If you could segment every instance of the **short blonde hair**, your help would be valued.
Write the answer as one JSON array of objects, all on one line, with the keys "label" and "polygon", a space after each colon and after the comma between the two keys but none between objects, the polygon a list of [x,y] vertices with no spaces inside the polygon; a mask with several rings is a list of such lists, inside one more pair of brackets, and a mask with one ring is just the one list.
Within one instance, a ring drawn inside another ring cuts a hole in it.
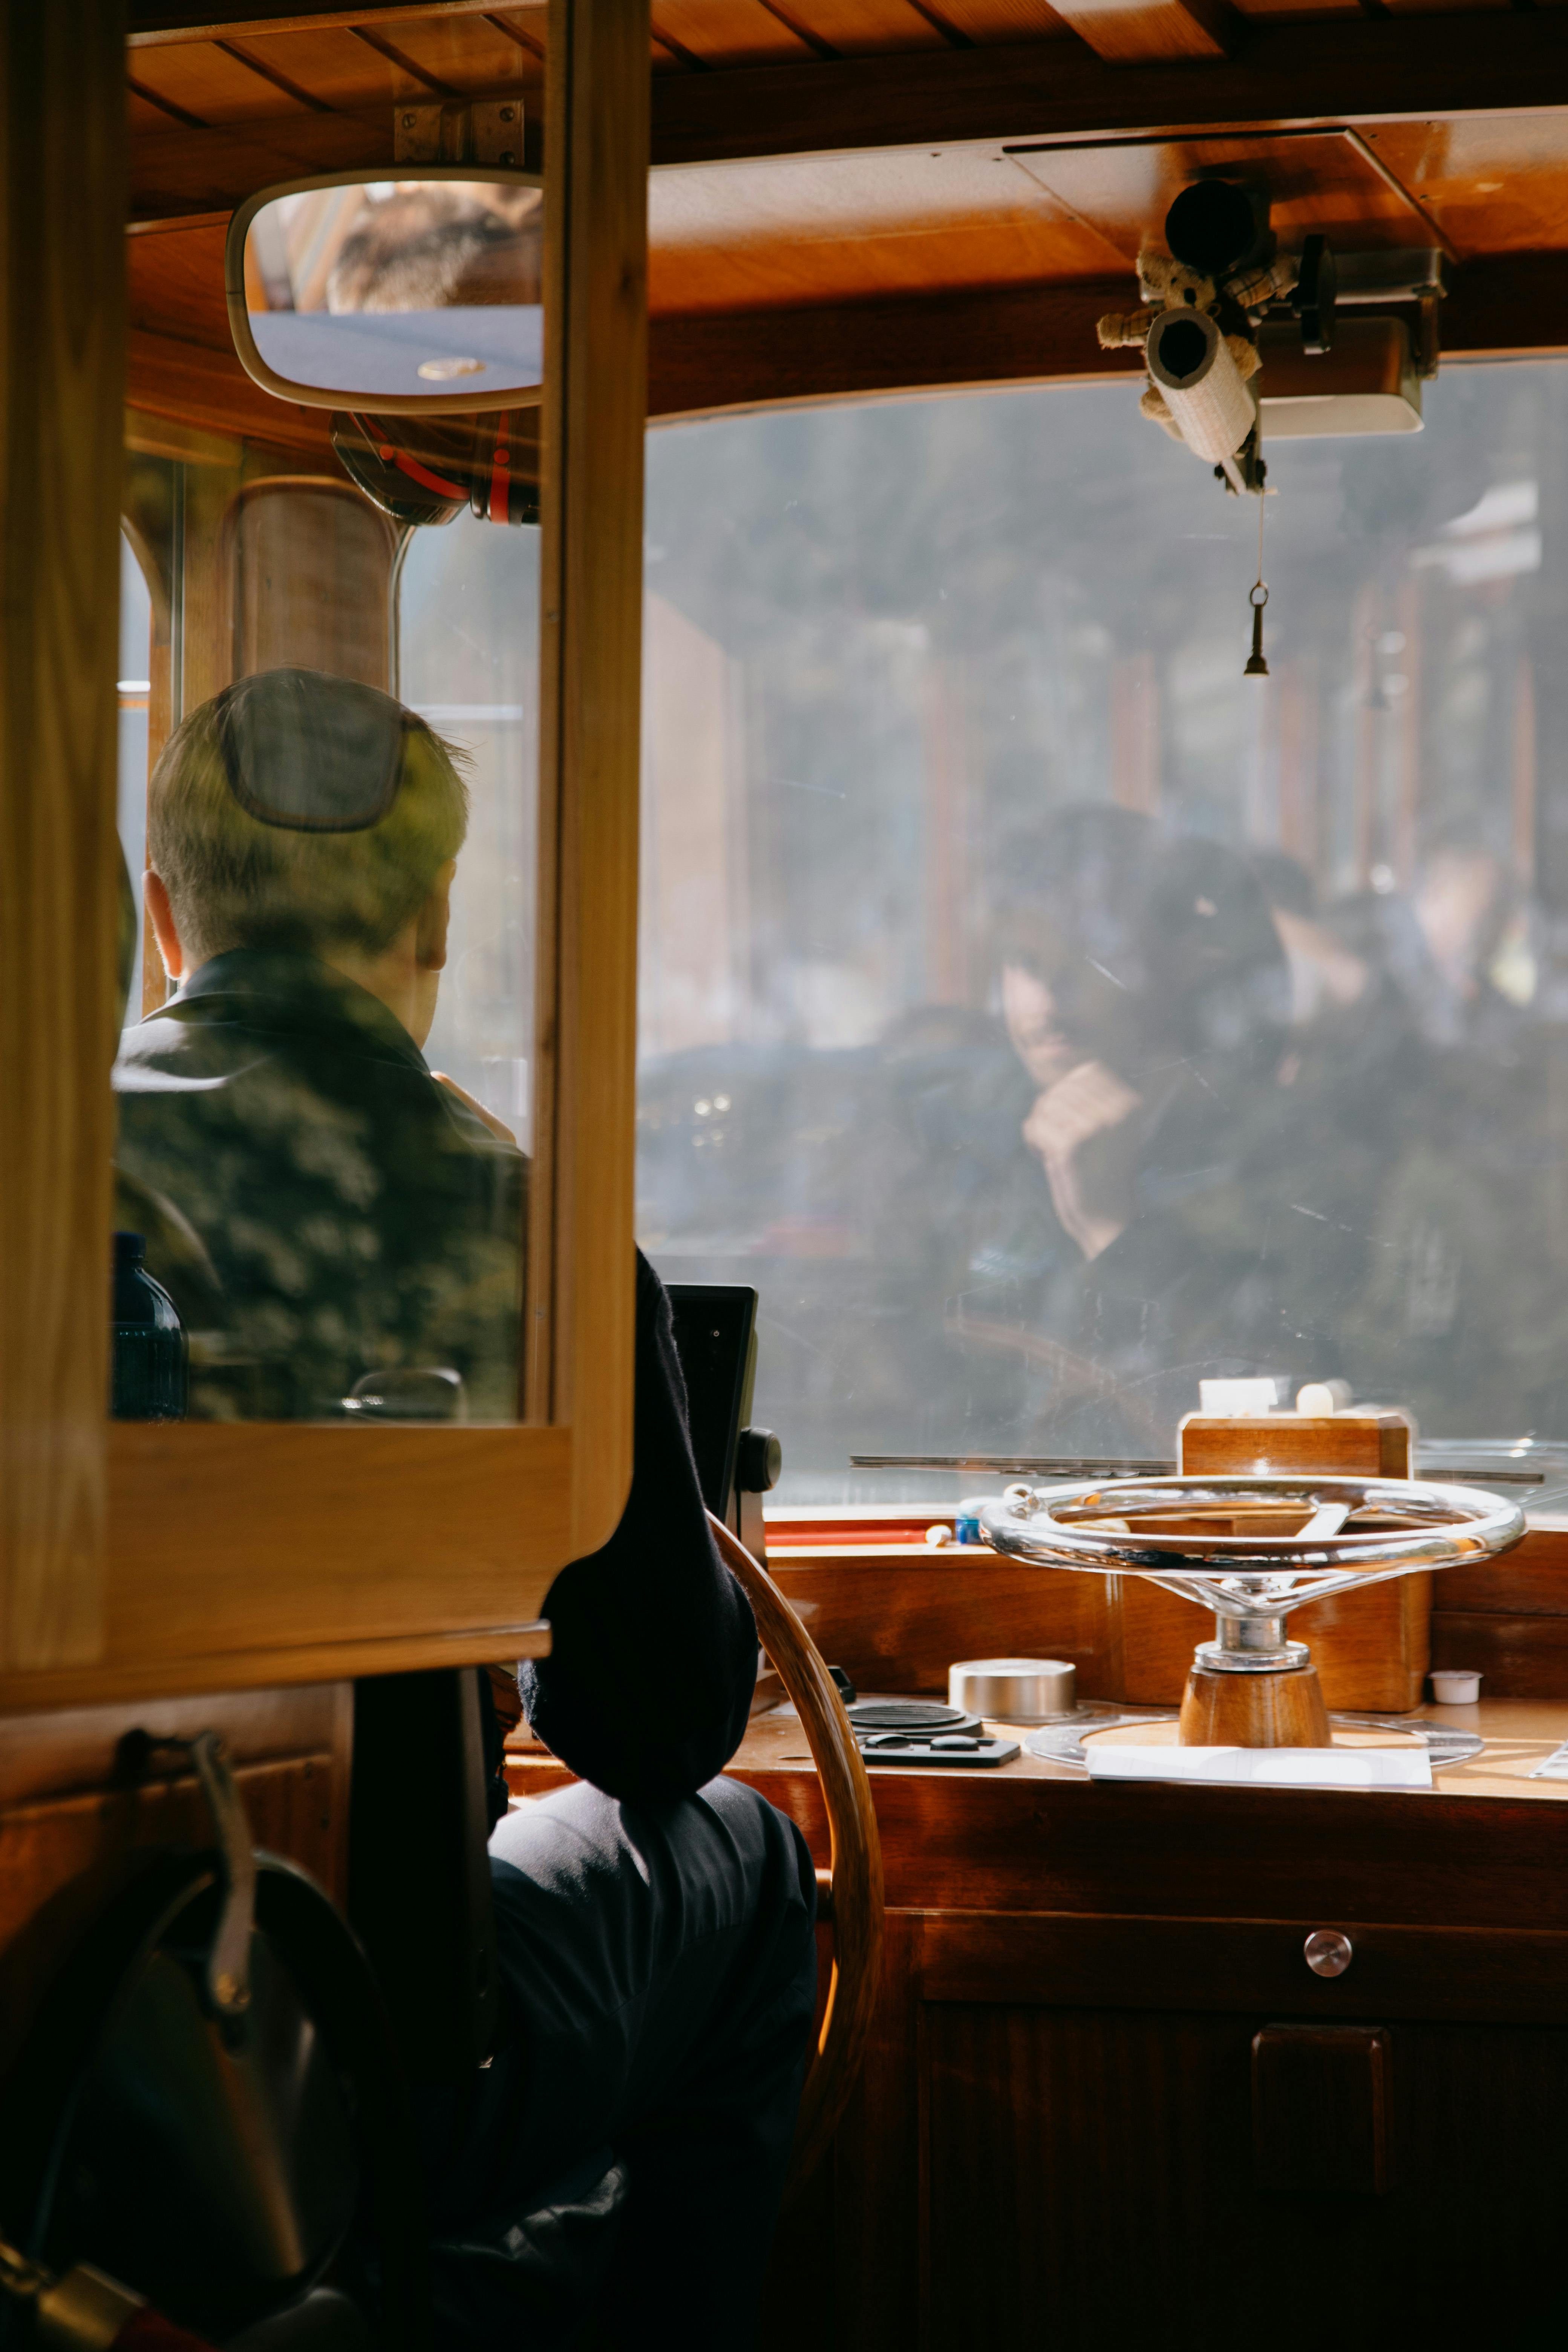
[{"label": "short blonde hair", "polygon": [[[384,696],[389,740],[399,764],[389,803],[375,822],[351,829],[320,829],[252,815],[231,775],[225,730],[248,703],[306,682],[315,696],[330,698],[334,685],[358,699],[375,693],[369,688],[297,670],[268,673],[235,683],[189,714],[166,742],[149,781],[148,860],[164,883],[177,926],[194,965],[237,947],[311,952],[349,946],[373,955],[385,949],[416,912],[466,835],[469,795],[458,767],[465,755],[416,714]],[[290,778],[286,802],[309,801],[310,778]],[[368,803],[376,806],[376,780],[365,786]]]}]

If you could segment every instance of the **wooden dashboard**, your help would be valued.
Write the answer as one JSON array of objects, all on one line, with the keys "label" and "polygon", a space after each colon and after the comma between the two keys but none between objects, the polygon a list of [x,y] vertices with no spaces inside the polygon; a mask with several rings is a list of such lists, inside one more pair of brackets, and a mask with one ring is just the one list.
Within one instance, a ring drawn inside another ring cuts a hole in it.
[{"label": "wooden dashboard", "polygon": [[[1098,2346],[1371,2347],[1422,2328],[1522,2341],[1564,2292],[1559,2269],[1568,2058],[1568,1782],[1529,1777],[1568,1736],[1568,1703],[1496,1702],[1430,1713],[1482,1732],[1488,1748],[1417,1795],[1091,1784],[1084,1771],[1028,1757],[986,1770],[879,1766],[872,1772],[889,1902],[884,1988],[866,2074],[825,2168],[781,2229],[764,2339],[871,2347],[1002,2343],[1082,2352]],[[759,1715],[732,1768],[799,1822],[821,1864],[827,1854],[816,1780],[792,1709]],[[1351,1966],[1331,1979],[1307,1966],[1305,1940],[1325,1927],[1349,1937]],[[508,1764],[520,1795],[563,1777],[551,1759],[520,1752]]]}]

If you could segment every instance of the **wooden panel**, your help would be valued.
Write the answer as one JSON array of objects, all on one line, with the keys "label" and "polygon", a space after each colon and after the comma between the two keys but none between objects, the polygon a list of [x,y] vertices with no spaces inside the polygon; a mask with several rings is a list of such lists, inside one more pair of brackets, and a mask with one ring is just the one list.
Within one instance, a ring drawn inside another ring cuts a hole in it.
[{"label": "wooden panel", "polygon": [[127,82],[127,126],[132,138],[146,134],[167,131],[172,121],[177,119],[170,110],[139,89],[133,82]]},{"label": "wooden panel", "polygon": [[943,0],[940,12],[943,23],[973,42],[993,44],[1035,38],[1061,37],[1070,30],[1047,0]]},{"label": "wooden panel", "polygon": [[1568,244],[1568,148],[1560,117],[1519,115],[1484,124],[1464,121],[1386,124],[1368,132],[1368,142],[1384,163],[1426,208],[1462,255],[1560,247]]},{"label": "wooden panel", "polygon": [[247,195],[274,182],[393,162],[393,127],[388,109],[378,107],[373,112],[324,116],[301,109],[283,119],[235,123],[218,131],[195,131],[174,128],[138,138],[134,149],[129,215],[132,224],[228,211]]},{"label": "wooden panel", "polygon": [[808,310],[765,310],[743,316],[657,317],[650,324],[649,415],[658,417],[712,414],[729,407],[874,396],[930,386],[956,391],[984,388],[990,382],[1020,385],[1142,374],[1141,352],[1100,352],[1094,341],[1094,320],[1124,289],[1124,280],[1063,288],[1009,289]]},{"label": "wooden panel", "polygon": [[545,28],[546,12],[544,0],[533,0],[533,5],[509,8],[487,10],[489,21],[506,31],[521,48],[542,64],[545,53]]},{"label": "wooden panel", "polygon": [[1145,131],[1178,132],[1262,121],[1273,127],[1477,116],[1511,109],[1543,111],[1542,92],[1559,88],[1562,36],[1549,14],[1489,16],[1481,39],[1461,19],[1336,18],[1314,23],[1260,21],[1250,27],[1243,53],[1194,71],[1184,66],[1111,64],[1077,42],[984,46],[947,55],[931,51],[830,62],[778,63],[765,71],[661,78],[655,94],[655,162],[664,163],[971,140],[1016,141]]},{"label": "wooden panel", "polygon": [[[572,1555],[595,1549],[615,1528],[630,1483],[634,1293],[633,1212],[643,475],[646,399],[646,250],[648,79],[647,0],[552,0],[549,35],[545,386],[541,576],[541,874],[560,876],[559,920],[541,909],[538,992],[543,1037],[534,1168],[551,1168],[554,1182],[531,1187],[527,1392],[532,1412],[549,1409],[594,1434],[573,1453]],[[552,1268],[552,1294],[535,1276]]]},{"label": "wooden panel", "polygon": [[1160,237],[1166,211],[1180,189],[1201,173],[1242,168],[1271,193],[1271,224],[1288,245],[1310,230],[1325,231],[1338,249],[1427,242],[1426,225],[1415,203],[1387,183],[1357,134],[1328,130],[1269,136],[1072,143],[1016,151],[1012,159],[1082,219],[1091,222],[1131,270],[1142,244],[1152,235]]},{"label": "wooden panel", "polygon": [[1487,1696],[1552,1700],[1568,1696],[1568,1618],[1560,1613],[1542,1615],[1486,1614],[1439,1610],[1432,1618],[1432,1665],[1481,1673]]},{"label": "wooden panel", "polygon": [[301,407],[275,398],[252,382],[234,355],[133,329],[130,334],[127,398],[132,407],[151,416],[169,417],[216,433],[240,433],[253,442],[308,454],[329,464],[335,464],[329,436],[329,411]]},{"label": "wooden panel", "polygon": [[515,1623],[536,1617],[556,1568],[574,1553],[567,1517],[573,1444],[567,1430],[480,1427],[435,1429],[196,1423],[113,1425],[110,1444],[113,1579],[109,1605],[109,1662],[142,1668],[247,1650],[365,1640]]},{"label": "wooden panel", "polygon": [[331,1749],[346,1769],[352,1728],[349,1685],[331,1683],[298,1689],[271,1688],[241,1695],[198,1694],[180,1700],[74,1709],[51,1714],[0,1717],[0,1811],[58,1795],[122,1785],[115,1761],[118,1746],[126,1732],[140,1727],[157,1736],[190,1739],[205,1727],[220,1730],[228,1759],[237,1765]]},{"label": "wooden panel", "polygon": [[[802,310],[761,310],[734,316],[658,317],[650,324],[649,414],[653,416],[703,415],[727,408],[869,396],[929,388],[957,391],[1101,379],[1142,373],[1140,353],[1100,352],[1094,339],[1095,316],[1125,297],[1126,280],[1098,284],[998,289]],[[1470,356],[1547,356],[1568,351],[1568,257],[1547,254],[1530,260],[1519,256],[1462,269],[1443,310],[1444,349]]]},{"label": "wooden panel", "polygon": [[1226,55],[1234,44],[1236,22],[1223,0],[1059,0],[1059,12],[1067,23],[1102,58],[1121,63],[1168,60],[1215,59]]},{"label": "wooden panel", "polygon": [[110,1068],[114,1035],[116,691],[120,407],[125,331],[121,216],[125,140],[119,24],[96,0],[59,0],[59,5],[0,14],[0,286],[6,351],[27,361],[7,368],[0,401],[0,568],[5,599],[0,692],[0,1193],[8,1271],[0,1289],[0,1664],[14,1670],[94,1658],[102,1644],[103,1433],[108,1375]]},{"label": "wooden panel", "polygon": [[[1287,1624],[1290,1638],[1308,1642],[1330,1708],[1404,1710],[1420,1705],[1431,1654],[1432,1577],[1428,1574],[1404,1578],[1293,1611]],[[1125,1666],[1122,1696],[1139,1704],[1179,1701],[1196,1641],[1214,1639],[1213,1620],[1206,1612],[1142,1579],[1122,1579],[1121,1621]]]},{"label": "wooden panel", "polygon": [[[982,148],[760,163],[656,175],[650,192],[651,307],[689,314],[710,309],[751,310],[772,304],[806,305],[933,288],[1115,277],[1124,258],[1098,226],[1009,160]],[[1130,298],[1130,280],[1116,289],[1120,302]]]},{"label": "wooden panel", "polygon": [[1292,1413],[1266,1416],[1187,1415],[1177,1431],[1180,1475],[1245,1475],[1265,1470],[1284,1475],[1299,1471],[1331,1475],[1406,1478],[1410,1476],[1412,1426],[1405,1415],[1349,1413],[1317,1418]]},{"label": "wooden panel", "polygon": [[[921,1998],[929,2000],[1226,2011],[1242,2008],[1331,2023],[1351,2021],[1473,2021],[1568,2026],[1568,1937],[1521,1929],[1480,1932],[1324,1918],[1189,1920],[1075,1917],[1058,1914],[927,1913],[921,1916],[915,1958]],[[1351,1966],[1340,1979],[1324,1979],[1308,1969],[1302,1950],[1308,1936],[1327,1924],[1346,1934],[1353,1947]]]},{"label": "wooden panel", "polygon": [[[250,0],[249,6],[219,5],[216,0],[131,0],[129,44],[132,47],[158,47],[215,36],[244,35],[300,26],[365,25],[382,26],[468,14],[493,13],[488,0],[349,0],[321,6],[300,6],[300,0]],[[543,16],[545,0],[516,0],[506,14]]]},{"label": "wooden panel", "polygon": [[192,43],[139,51],[134,68],[137,82],[155,98],[179,109],[196,122],[210,125],[310,112],[304,101],[283,89],[219,43]]},{"label": "wooden panel", "polygon": [[1084,1696],[1120,1693],[1119,1624],[1108,1601],[1106,1579],[1036,1570],[987,1554],[957,1562],[922,1549],[921,1555],[893,1560],[847,1559],[803,1565],[784,1549],[770,1555],[770,1570],[828,1661],[845,1666],[862,1691],[946,1693],[948,1666],[963,1657],[1041,1654],[1068,1660],[1077,1667]]},{"label": "wooden panel", "polygon": [[227,222],[226,218],[128,236],[125,246],[130,326],[234,356],[225,294],[224,260]]},{"label": "wooden panel", "polygon": [[[139,1848],[173,1843],[201,1847],[212,1843],[211,1816],[195,1780],[187,1775],[47,1799],[0,1810],[0,2068],[8,2063],[60,1956],[75,1943],[125,1857]],[[344,1741],[264,1761],[240,1763],[236,1776],[256,1844],[295,1862],[340,1899],[346,1889],[343,1864],[348,1807],[348,1744]]]},{"label": "wooden panel", "polygon": [[249,35],[234,44],[246,58],[279,73],[320,100],[335,108],[359,108],[410,100],[427,100],[432,94],[426,80],[344,26],[278,34]]},{"label": "wooden panel", "polygon": [[[1568,1930],[1568,1810],[1561,1783],[1521,1783],[1530,1795],[1468,1799],[1444,1791],[1410,1798],[1291,1791],[1289,1796],[1205,1787],[1195,1799],[1158,1784],[1100,1784],[1005,1768],[947,1775],[926,1768],[872,1772],[889,1904],[900,1907],[1156,1914],[1176,1917],[1384,1919],[1398,1924]],[[743,1756],[739,1769],[814,1837],[814,1780],[806,1770],[767,1769]]]},{"label": "wooden panel", "polygon": [[478,15],[454,14],[421,22],[403,22],[375,36],[390,52],[443,89],[461,95],[530,80],[537,86],[540,78],[537,61],[503,30]]},{"label": "wooden panel", "polygon": [[1242,2352],[1260,2341],[1295,2352],[1339,2336],[1361,2348],[1420,2329],[1527,2341],[1561,2292],[1555,2147],[1568,2078],[1568,2032],[1409,2026],[1394,2038],[1394,2136],[1401,2171],[1391,2197],[1342,2201],[1329,2224],[1319,2200],[1273,2197],[1253,2172],[1250,2078],[1252,2019],[941,2007],[922,2012],[930,2337],[1089,2346],[1167,2340]]},{"label": "wooden panel", "polygon": [[912,6],[911,0],[788,0],[780,12],[789,24],[827,52],[839,55],[875,54],[884,51],[946,47],[950,45],[939,25]]},{"label": "wooden panel", "polygon": [[883,1986],[859,2085],[840,2126],[833,2159],[834,2223],[839,2254],[832,2343],[869,2352],[906,2352],[921,2342],[920,2272],[914,2253],[919,2193],[920,2129],[917,2002],[913,1963],[921,1922],[911,1913],[894,1911],[886,1917]]},{"label": "wooden panel", "polygon": [[1438,1600],[1441,1610],[1557,1616],[1568,1613],[1568,1529],[1532,1525],[1519,1546],[1497,1559],[1444,1570]]},{"label": "wooden panel", "polygon": [[[877,1556],[862,1546],[811,1555],[802,1547],[778,1547],[770,1558],[773,1571],[828,1659],[846,1667],[860,1688],[880,1691],[945,1691],[947,1667],[958,1658],[1013,1654],[1057,1656],[1076,1664],[1081,1696],[1156,1705],[1179,1703],[1195,1643],[1212,1636],[1212,1620],[1194,1604],[1136,1578],[1113,1580],[1013,1563],[984,1551],[931,1550],[923,1545]],[[1291,1616],[1293,1633],[1310,1643],[1330,1706],[1404,1709],[1420,1704],[1429,1658],[1430,1576],[1406,1578],[1304,1608]]]},{"label": "wooden panel", "polygon": [[814,54],[810,44],[759,0],[654,0],[651,17],[652,32],[677,54],[705,65],[744,66],[809,58]]},{"label": "wooden panel", "polygon": [[1289,2197],[1384,2196],[1390,2186],[1389,2148],[1391,2051],[1389,2034],[1382,2028],[1287,2025],[1263,2027],[1252,2042],[1254,2178],[1260,2189]]}]

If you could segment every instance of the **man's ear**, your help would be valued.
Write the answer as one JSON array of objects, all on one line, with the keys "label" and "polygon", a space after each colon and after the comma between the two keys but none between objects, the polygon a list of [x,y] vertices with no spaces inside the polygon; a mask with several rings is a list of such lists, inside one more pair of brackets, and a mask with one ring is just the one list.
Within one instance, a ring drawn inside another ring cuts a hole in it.
[{"label": "man's ear", "polygon": [[146,911],[152,925],[165,971],[172,980],[178,982],[184,975],[185,955],[165,885],[154,869],[148,868],[143,877]]},{"label": "man's ear", "polygon": [[416,961],[422,970],[438,972],[445,968],[447,956],[447,938],[450,916],[450,890],[456,869],[456,860],[448,860],[440,869],[418,913],[416,940]]}]

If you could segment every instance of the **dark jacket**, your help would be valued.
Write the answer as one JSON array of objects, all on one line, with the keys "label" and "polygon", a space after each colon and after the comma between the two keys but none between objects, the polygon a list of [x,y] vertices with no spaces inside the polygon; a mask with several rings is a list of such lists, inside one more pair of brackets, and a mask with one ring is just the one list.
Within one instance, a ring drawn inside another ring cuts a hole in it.
[{"label": "dark jacket", "polygon": [[[128,1033],[115,1073],[122,1201],[157,1199],[164,1213],[149,1241],[148,1265],[180,1298],[189,1268],[158,1257],[163,1231],[195,1234],[210,1269],[200,1299],[219,1326],[193,1335],[193,1407],[209,1417],[333,1417],[358,1380],[395,1366],[456,1369],[474,1417],[506,1419],[515,1414],[526,1162],[436,1080],[401,1024],[367,992],[309,957],[243,950],[211,960],[172,1003]],[[707,1527],[687,1427],[685,1393],[662,1285],[639,1254],[637,1268],[634,1474],[626,1511],[607,1546],[560,1572],[543,1604],[555,1633],[552,1655],[522,1669],[524,1702],[538,1735],[578,1773],[616,1797],[655,1803],[691,1791],[717,1773],[740,1744],[755,1681],[756,1635],[749,1603],[719,1558]]]}]

